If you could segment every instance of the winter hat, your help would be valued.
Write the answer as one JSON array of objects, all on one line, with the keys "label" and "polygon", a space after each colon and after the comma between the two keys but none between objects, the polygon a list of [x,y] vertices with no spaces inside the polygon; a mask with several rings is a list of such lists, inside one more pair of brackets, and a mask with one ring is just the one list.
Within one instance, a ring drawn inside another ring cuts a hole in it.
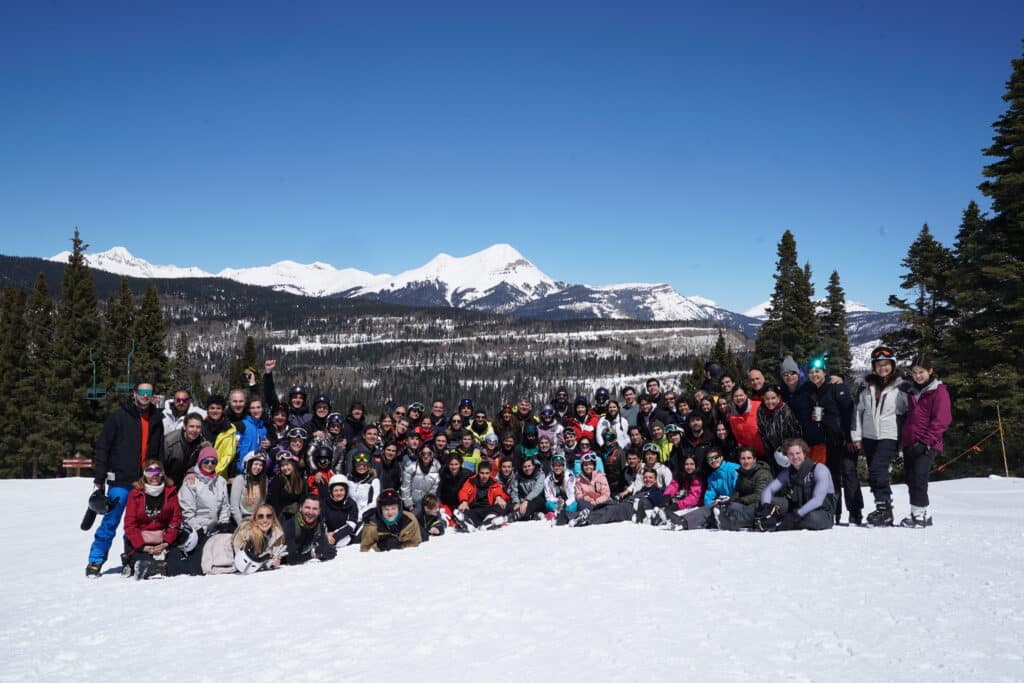
[{"label": "winter hat", "polygon": [[524,434],[536,434],[538,430],[537,429],[537,425],[532,422],[528,422],[524,427]]},{"label": "winter hat", "polygon": [[378,503],[381,508],[388,505],[401,505],[401,499],[397,492],[393,489],[386,489],[381,494]]},{"label": "winter hat", "polygon": [[582,405],[589,408],[589,403],[587,398],[583,395],[577,395],[574,401],[574,407],[577,406]]},{"label": "winter hat", "polygon": [[216,450],[211,446],[208,445],[201,448],[198,454],[197,459],[197,463],[201,462],[205,459],[209,458],[218,459],[218,454]]},{"label": "winter hat", "polygon": [[213,405],[217,405],[223,408],[226,404],[225,400],[222,396],[216,395],[211,395],[206,399],[205,407],[208,408]]},{"label": "winter hat", "polygon": [[795,373],[799,373],[799,367],[791,355],[786,355],[780,366],[780,375],[791,372]]},{"label": "winter hat", "polygon": [[242,462],[243,470],[247,475],[249,472],[250,463],[257,460],[261,461],[266,467],[266,455],[263,451],[255,450],[245,455]]}]

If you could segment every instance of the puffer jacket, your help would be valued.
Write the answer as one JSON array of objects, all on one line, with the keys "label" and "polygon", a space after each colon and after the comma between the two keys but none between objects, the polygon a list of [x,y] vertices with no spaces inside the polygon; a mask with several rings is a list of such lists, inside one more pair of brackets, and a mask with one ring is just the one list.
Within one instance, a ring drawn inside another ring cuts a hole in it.
[{"label": "puffer jacket", "polygon": [[741,414],[735,406],[732,407],[731,412],[728,418],[732,433],[738,446],[745,446],[753,448],[757,457],[765,458],[765,448],[758,431],[758,414],[761,403],[749,398],[746,411]]},{"label": "puffer jacket", "polygon": [[737,478],[732,496],[732,500],[746,505],[758,503],[763,490],[769,486],[773,478],[768,464],[762,461],[756,461],[751,470],[738,469]]},{"label": "puffer jacket", "polygon": [[353,499],[358,505],[360,517],[364,517],[368,512],[375,508],[381,492],[380,481],[376,476],[369,476],[365,479],[357,480],[354,473],[349,482],[349,497]]},{"label": "puffer jacket", "polygon": [[704,481],[700,475],[695,474],[691,476],[685,476],[681,479],[675,479],[665,488],[664,495],[671,499],[671,506],[681,510],[701,506],[704,489]]},{"label": "puffer jacket", "polygon": [[401,511],[393,524],[388,524],[384,519],[378,508],[369,516],[363,528],[360,541],[360,552],[377,551],[386,551],[392,549],[403,549],[418,546],[422,541],[421,529],[419,523],[413,514],[407,511]]},{"label": "puffer jacket", "polygon": [[593,505],[602,505],[610,500],[611,493],[607,478],[603,473],[594,471],[589,478],[584,474],[579,475],[576,479],[574,485],[575,489],[574,492],[576,500],[582,500],[588,497],[594,498]]},{"label": "puffer jacket", "polygon": [[543,496],[545,492],[545,475],[543,471],[540,467],[535,467],[533,477],[528,477],[523,474],[521,469],[515,476],[515,479],[519,501],[524,502],[534,500],[539,496]]},{"label": "puffer jacket", "polygon": [[554,512],[557,508],[558,501],[561,493],[563,495],[565,504],[565,509],[570,512],[575,512],[577,508],[577,502],[575,496],[575,477],[570,471],[566,470],[564,474],[563,486],[560,487],[556,485],[553,474],[546,475],[544,488],[546,501],[546,507],[549,512]]},{"label": "puffer jacket", "polygon": [[192,403],[186,413],[180,416],[175,415],[173,409],[173,399],[167,399],[164,403],[163,409],[161,413],[165,438],[175,431],[181,430],[183,426],[185,418],[190,414],[196,414],[200,416],[205,420],[206,415],[206,411]]},{"label": "puffer jacket", "polygon": [[437,494],[439,487],[441,466],[436,460],[432,460],[428,469],[425,472],[420,461],[414,462],[405,468],[402,476],[401,493],[404,508],[411,510],[419,507],[421,500],[428,494]]},{"label": "puffer jacket", "polygon": [[859,395],[854,410],[850,441],[857,442],[863,439],[876,440],[897,440],[899,436],[899,419],[907,410],[907,396],[905,392],[900,391],[900,381],[893,381],[882,387],[881,377],[871,374],[864,379],[866,383]]},{"label": "puffer jacket", "polygon": [[603,436],[604,432],[610,429],[616,433],[616,441],[621,449],[629,446],[628,430],[630,425],[627,419],[620,412],[616,418],[611,419],[606,416],[601,417],[597,425],[596,438],[596,442],[599,447],[605,445]]},{"label": "puffer jacket", "polygon": [[[466,480],[459,492],[459,501],[467,503],[471,506],[478,502],[479,484],[479,475],[475,475]],[[486,483],[486,505],[494,505],[499,498],[503,499],[507,502],[511,501],[503,486],[497,480],[492,478]]]},{"label": "puffer jacket", "polygon": [[182,520],[195,530],[214,531],[218,524],[228,523],[230,519],[230,507],[226,482],[222,476],[206,476],[197,466],[190,471],[196,475],[194,483],[183,485],[178,495],[182,513]]},{"label": "puffer jacket", "polygon": [[934,379],[922,388],[912,383],[905,383],[901,388],[906,392],[907,408],[901,441],[904,448],[908,447],[919,441],[928,447],[939,451],[943,451],[943,435],[952,422],[950,397],[946,385],[936,379]]},{"label": "puffer jacket", "polygon": [[[150,404],[143,412],[133,400],[129,400],[107,417],[97,439],[94,455],[94,483],[131,487],[142,475],[142,462],[148,459],[161,460],[164,442],[161,414]],[[142,458],[143,433],[143,420],[146,425],[146,454]]]}]

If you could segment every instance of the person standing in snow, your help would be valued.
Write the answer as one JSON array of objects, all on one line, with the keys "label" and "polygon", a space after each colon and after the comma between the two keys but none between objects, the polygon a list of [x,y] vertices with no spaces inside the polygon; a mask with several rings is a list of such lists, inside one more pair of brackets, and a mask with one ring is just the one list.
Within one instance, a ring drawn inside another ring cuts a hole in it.
[{"label": "person standing in snow", "polygon": [[943,449],[943,435],[952,422],[950,397],[946,386],[936,376],[933,362],[923,354],[913,358],[911,366],[911,382],[902,384],[902,388],[906,393],[906,414],[901,441],[905,460],[904,469],[910,496],[911,514],[902,520],[900,526],[908,528],[924,528],[933,524],[927,509],[929,504],[928,489],[930,469],[936,457]]},{"label": "person standing in snow", "polygon": [[142,464],[147,460],[161,460],[163,448],[163,421],[160,412],[152,405],[153,385],[150,381],[140,381],[135,385],[131,399],[107,417],[96,443],[94,458],[94,485],[96,492],[108,498],[108,509],[96,532],[90,549],[85,575],[90,578],[98,577],[106,560],[133,486],[142,476]]}]

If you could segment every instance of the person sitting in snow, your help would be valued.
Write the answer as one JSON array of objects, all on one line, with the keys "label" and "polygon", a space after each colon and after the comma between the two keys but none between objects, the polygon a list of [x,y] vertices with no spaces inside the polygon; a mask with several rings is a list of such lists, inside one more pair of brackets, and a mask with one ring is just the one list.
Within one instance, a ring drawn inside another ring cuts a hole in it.
[{"label": "person sitting in snow", "polygon": [[460,529],[471,531],[481,527],[495,528],[505,522],[504,514],[511,511],[510,498],[500,483],[491,476],[492,472],[490,463],[480,462],[477,467],[477,473],[466,481],[459,493],[459,504],[452,513]]},{"label": "person sitting in snow", "polygon": [[789,439],[783,444],[789,463],[761,494],[760,504],[755,515],[754,528],[760,531],[782,530],[823,530],[833,528],[836,494],[830,472],[824,463],[815,463],[810,457],[811,448],[803,439]]},{"label": "person sitting in snow", "polygon": [[401,510],[401,497],[395,489],[386,489],[380,494],[376,508],[367,516],[361,536],[360,548],[361,552],[376,551],[388,551],[414,547],[418,546],[422,541],[420,526],[413,513]]}]

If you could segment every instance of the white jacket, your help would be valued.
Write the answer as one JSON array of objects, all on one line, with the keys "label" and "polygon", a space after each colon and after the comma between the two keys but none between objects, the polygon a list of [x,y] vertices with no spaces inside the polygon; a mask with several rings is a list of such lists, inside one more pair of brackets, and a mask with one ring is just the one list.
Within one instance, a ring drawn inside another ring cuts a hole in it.
[{"label": "white jacket", "polygon": [[596,437],[596,441],[599,446],[605,446],[603,436],[605,431],[610,429],[616,433],[616,440],[620,448],[627,448],[629,444],[628,430],[629,424],[626,418],[620,414],[613,420],[609,420],[606,416],[602,416],[598,423]]},{"label": "white jacket", "polygon": [[186,413],[179,417],[175,416],[173,410],[173,399],[166,399],[162,413],[163,417],[164,436],[166,437],[176,430],[180,430],[183,426],[185,418],[190,414],[199,414],[204,420],[206,416],[206,411],[192,403]]},{"label": "white jacket", "polygon": [[854,411],[853,426],[851,430],[851,441],[857,442],[863,439],[878,440],[898,440],[898,417],[906,412],[906,396],[898,389],[899,381],[891,383],[882,390],[877,402],[875,398],[875,388],[869,381],[861,390]]}]

